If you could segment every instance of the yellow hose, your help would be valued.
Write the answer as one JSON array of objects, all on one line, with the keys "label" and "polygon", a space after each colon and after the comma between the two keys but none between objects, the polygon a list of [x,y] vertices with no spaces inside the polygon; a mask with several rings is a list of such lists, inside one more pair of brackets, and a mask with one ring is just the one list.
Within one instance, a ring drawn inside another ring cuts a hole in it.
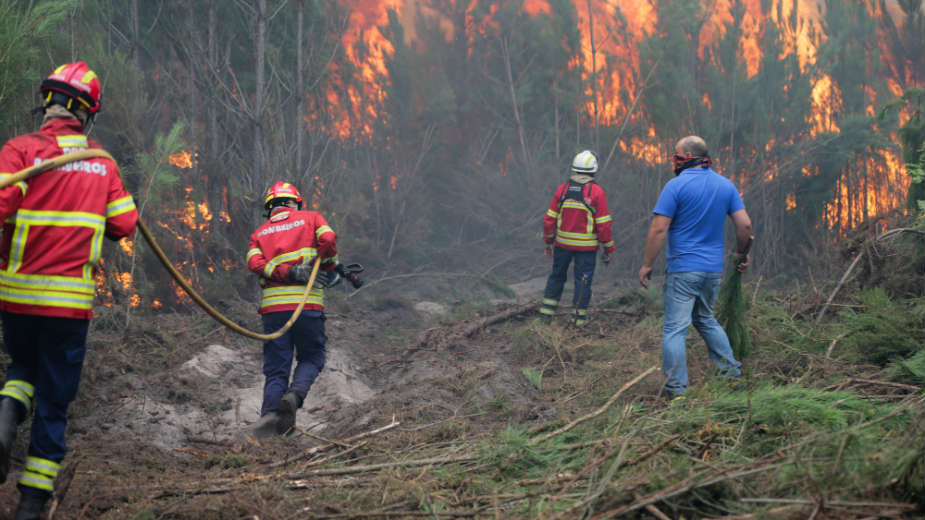
[{"label": "yellow hose", "polygon": [[[263,341],[271,340],[280,337],[294,324],[304,307],[317,275],[320,264],[320,257],[316,257],[310,277],[300,303],[286,323],[278,331],[268,334],[263,334],[255,332],[243,327],[232,321],[206,302],[198,292],[185,280],[180,272],[174,267],[158,244],[146,225],[139,218],[138,228],[160,261],[176,281],[195,302],[212,317],[223,325],[244,336]],[[46,171],[56,168],[71,162],[92,158],[106,158],[115,162],[114,158],[103,149],[87,149],[61,155],[15,173],[0,180],[0,189],[20,181],[24,181]]]}]

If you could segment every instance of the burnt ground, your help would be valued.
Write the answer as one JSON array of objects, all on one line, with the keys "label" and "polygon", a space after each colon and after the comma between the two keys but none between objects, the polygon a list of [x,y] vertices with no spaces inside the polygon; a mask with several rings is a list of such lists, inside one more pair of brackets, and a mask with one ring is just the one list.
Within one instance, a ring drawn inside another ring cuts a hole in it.
[{"label": "burnt ground", "polygon": [[[249,435],[249,427],[258,417],[262,386],[261,345],[225,329],[195,308],[183,313],[125,314],[125,309],[100,309],[91,329],[84,375],[78,397],[70,408],[69,453],[59,477],[55,518],[155,519],[160,518],[355,518],[358,513],[401,502],[403,507],[431,494],[413,470],[379,472],[372,492],[368,480],[347,477],[298,477],[327,463],[359,465],[412,458],[449,457],[484,446],[512,425],[527,430],[574,419],[597,408],[619,387],[660,362],[661,308],[655,290],[643,291],[612,274],[595,283],[591,322],[578,330],[562,315],[548,325],[539,323],[530,304],[538,302],[546,278],[538,277],[501,289],[490,284],[430,281],[413,286],[403,281],[401,292],[380,283],[353,294],[344,288],[328,296],[328,362],[299,414],[293,435],[258,441]],[[667,407],[660,393],[661,375],[656,371],[628,390],[620,401],[656,411]],[[9,482],[0,486],[0,519],[10,517],[18,496],[15,486],[25,457],[28,432],[21,427]],[[712,370],[700,337],[690,333],[688,361],[692,386],[702,382]],[[221,302],[221,310],[253,330],[260,322],[251,303]],[[504,314],[511,315],[483,328],[481,319]],[[559,312],[565,314],[572,296],[568,285]],[[431,506],[423,503],[418,511],[386,518],[416,517]],[[367,435],[390,424],[386,431]]]},{"label": "burnt ground", "polygon": [[[249,425],[258,418],[262,384],[260,344],[227,331],[201,312],[149,314],[102,308],[93,322],[79,396],[69,409],[69,454],[59,478],[55,518],[237,518],[252,511],[263,511],[262,519],[294,515],[298,504],[273,509],[281,503],[274,490],[254,488],[253,493],[178,494],[166,490],[177,485],[203,486],[290,459],[328,439],[341,439],[397,421],[401,425],[375,437],[382,450],[435,440],[483,438],[508,423],[531,424],[577,413],[589,406],[586,384],[571,366],[590,362],[604,368],[591,383],[606,391],[657,361],[657,322],[650,320],[650,334],[623,345],[612,344],[614,357],[583,359],[582,346],[610,341],[648,318],[638,302],[633,311],[600,310],[586,328],[573,329],[562,315],[551,325],[539,325],[532,310],[502,321],[466,337],[461,334],[479,319],[538,300],[545,278],[537,278],[512,286],[513,293],[450,290],[444,301],[424,300],[433,288],[398,298],[385,291],[352,294],[344,290],[328,298],[328,362],[298,415],[298,434],[258,441],[249,436]],[[10,479],[0,487],[0,519],[11,516],[18,494],[14,485],[23,465],[29,432],[23,426],[18,437]],[[530,366],[542,372],[546,385],[560,385],[559,400],[541,397],[521,371]],[[223,310],[254,330],[260,323],[246,302],[223,303]],[[610,281],[595,287],[594,305],[621,292],[620,282]],[[654,376],[633,390],[648,399],[656,399],[660,381]],[[572,299],[567,286],[563,305]]]}]

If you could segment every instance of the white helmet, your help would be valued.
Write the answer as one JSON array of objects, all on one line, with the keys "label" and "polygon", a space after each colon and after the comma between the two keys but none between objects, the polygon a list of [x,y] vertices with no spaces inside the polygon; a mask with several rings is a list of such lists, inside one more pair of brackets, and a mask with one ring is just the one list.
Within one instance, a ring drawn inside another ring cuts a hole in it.
[{"label": "white helmet", "polygon": [[571,167],[571,170],[576,173],[592,175],[598,171],[598,163],[596,155],[592,152],[588,150],[584,150],[576,155],[573,160]]}]

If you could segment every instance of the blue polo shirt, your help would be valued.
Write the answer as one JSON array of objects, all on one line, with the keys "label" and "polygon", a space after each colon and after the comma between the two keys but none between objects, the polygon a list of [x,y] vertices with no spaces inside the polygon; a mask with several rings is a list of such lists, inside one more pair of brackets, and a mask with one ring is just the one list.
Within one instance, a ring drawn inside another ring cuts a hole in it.
[{"label": "blue polo shirt", "polygon": [[724,226],[726,217],[745,207],[733,182],[709,168],[690,168],[683,171],[665,185],[652,213],[672,218],[667,237],[667,273],[698,271],[719,273],[723,271],[724,248]]}]

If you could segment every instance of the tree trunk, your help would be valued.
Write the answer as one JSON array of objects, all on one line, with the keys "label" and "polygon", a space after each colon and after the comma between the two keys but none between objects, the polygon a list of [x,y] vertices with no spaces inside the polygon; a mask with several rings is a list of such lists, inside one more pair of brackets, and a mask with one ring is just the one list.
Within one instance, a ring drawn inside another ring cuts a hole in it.
[{"label": "tree trunk", "polygon": [[510,52],[509,46],[506,39],[502,38],[501,43],[502,57],[504,61],[508,86],[510,95],[521,148],[524,167],[529,167],[530,163],[529,159],[524,128],[522,123],[513,80]]},{"label": "tree trunk", "polygon": [[304,139],[303,104],[305,96],[304,85],[303,31],[304,13],[304,0],[299,0],[296,2],[297,14],[297,32],[296,43],[297,47],[296,58],[296,87],[297,105],[294,131],[295,133],[295,162],[293,171],[296,178],[301,178],[303,171],[303,145]]},{"label": "tree trunk", "polygon": [[266,34],[266,0],[257,0],[255,49],[256,53],[254,107],[251,115],[253,124],[253,140],[252,174],[255,184],[250,188],[255,191],[263,188],[266,182],[263,176],[263,165],[262,118],[264,109]]}]

